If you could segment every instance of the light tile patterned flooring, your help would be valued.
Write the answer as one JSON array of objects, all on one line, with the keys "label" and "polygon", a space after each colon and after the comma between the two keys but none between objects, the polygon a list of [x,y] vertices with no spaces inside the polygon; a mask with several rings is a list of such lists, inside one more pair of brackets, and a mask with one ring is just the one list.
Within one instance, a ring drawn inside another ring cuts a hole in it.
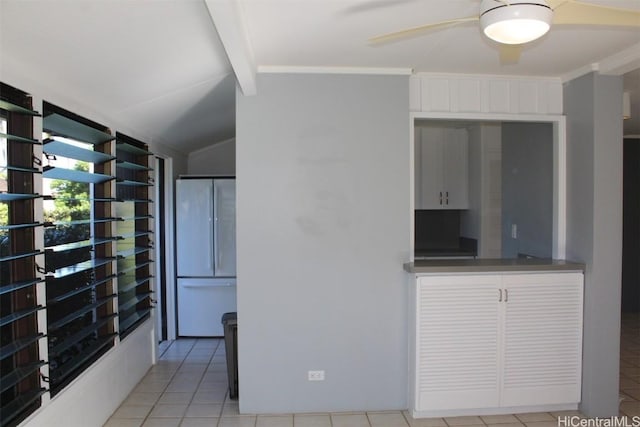
[{"label": "light tile patterned flooring", "polygon": [[[405,411],[322,414],[239,415],[237,400],[228,400],[226,366],[223,339],[182,339],[169,343],[163,343],[160,349],[162,353],[159,360],[111,417],[104,427],[315,427],[557,427],[556,417],[560,415],[575,415],[571,412],[438,418],[415,420]],[[640,416],[640,314],[623,315],[621,340],[620,415]]]}]

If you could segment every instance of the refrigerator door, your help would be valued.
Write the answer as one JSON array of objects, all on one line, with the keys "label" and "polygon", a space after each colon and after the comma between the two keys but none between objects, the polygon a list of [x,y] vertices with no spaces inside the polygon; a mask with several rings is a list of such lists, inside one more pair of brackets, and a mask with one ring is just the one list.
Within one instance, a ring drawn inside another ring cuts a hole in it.
[{"label": "refrigerator door", "polygon": [[215,241],[214,271],[216,277],[236,277],[236,224],[235,220],[236,192],[236,183],[234,179],[216,179],[214,182],[214,237]]},{"label": "refrigerator door", "polygon": [[227,279],[178,279],[178,336],[205,337],[222,337],[224,333],[221,321],[223,313],[236,311],[236,279],[231,278]]},{"label": "refrigerator door", "polygon": [[209,179],[181,179],[176,181],[176,239],[177,261],[177,275],[185,277],[212,277],[214,273],[213,218],[213,181]]}]

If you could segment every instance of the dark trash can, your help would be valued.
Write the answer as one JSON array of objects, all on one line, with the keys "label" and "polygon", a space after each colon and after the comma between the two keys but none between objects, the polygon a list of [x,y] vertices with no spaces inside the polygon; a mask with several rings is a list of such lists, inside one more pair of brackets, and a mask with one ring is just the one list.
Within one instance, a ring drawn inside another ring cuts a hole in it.
[{"label": "dark trash can", "polygon": [[229,392],[229,397],[232,399],[237,399],[239,390],[238,383],[238,371],[237,348],[237,312],[230,312],[223,314],[221,321],[224,329],[224,335],[226,358],[228,376]]}]

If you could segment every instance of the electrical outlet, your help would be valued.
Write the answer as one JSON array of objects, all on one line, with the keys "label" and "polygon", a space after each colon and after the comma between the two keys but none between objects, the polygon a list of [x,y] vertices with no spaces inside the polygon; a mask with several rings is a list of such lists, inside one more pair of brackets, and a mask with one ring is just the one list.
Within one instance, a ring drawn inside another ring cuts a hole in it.
[{"label": "electrical outlet", "polygon": [[308,371],[308,381],[324,381],[325,379],[325,371],[323,370],[318,370],[316,371]]},{"label": "electrical outlet", "polygon": [[518,234],[517,233],[517,224],[512,224],[511,229],[511,236],[513,239],[517,239]]}]

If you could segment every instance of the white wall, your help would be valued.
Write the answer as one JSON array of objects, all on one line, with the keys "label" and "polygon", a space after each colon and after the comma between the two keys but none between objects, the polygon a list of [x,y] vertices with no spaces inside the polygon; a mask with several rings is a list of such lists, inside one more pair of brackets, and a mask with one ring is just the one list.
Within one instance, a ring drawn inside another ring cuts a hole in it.
[{"label": "white wall", "polygon": [[[461,236],[478,240],[480,245],[482,205],[482,137],[480,125],[468,126],[469,144],[468,159],[469,177],[468,181],[469,209],[460,212],[460,230]],[[478,253],[479,257],[482,254]]]},{"label": "white wall", "polygon": [[235,150],[235,138],[216,143],[202,149],[189,153],[188,160],[188,175],[194,175],[227,176],[235,176],[236,155]]},{"label": "white wall", "polygon": [[153,362],[154,356],[155,336],[152,319],[147,321],[114,347],[44,406],[38,410],[22,423],[20,427],[99,427],[103,425],[124,399],[146,373]]},{"label": "white wall", "polygon": [[501,122],[482,122],[469,126],[469,209],[461,213],[461,236],[478,239],[478,257],[483,258],[501,258],[501,207],[502,203],[501,172]]},{"label": "white wall", "polygon": [[[410,171],[408,95],[408,76],[306,75],[258,75],[258,96],[246,97],[237,93],[237,236],[240,412],[245,413],[266,413],[398,409],[407,409],[407,285],[407,276],[401,265],[410,258]],[[325,382],[307,382],[307,370],[326,370]]]}]

